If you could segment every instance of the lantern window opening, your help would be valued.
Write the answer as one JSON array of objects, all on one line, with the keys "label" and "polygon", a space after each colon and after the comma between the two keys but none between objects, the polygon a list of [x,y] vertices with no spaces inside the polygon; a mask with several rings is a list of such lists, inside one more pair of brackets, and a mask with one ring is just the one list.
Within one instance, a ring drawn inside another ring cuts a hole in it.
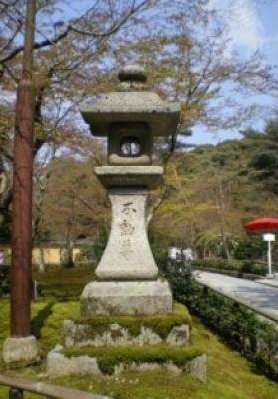
[{"label": "lantern window opening", "polygon": [[126,157],[137,157],[141,155],[142,153],[142,146],[138,137],[132,136],[128,136],[121,139],[120,144],[120,155]]}]

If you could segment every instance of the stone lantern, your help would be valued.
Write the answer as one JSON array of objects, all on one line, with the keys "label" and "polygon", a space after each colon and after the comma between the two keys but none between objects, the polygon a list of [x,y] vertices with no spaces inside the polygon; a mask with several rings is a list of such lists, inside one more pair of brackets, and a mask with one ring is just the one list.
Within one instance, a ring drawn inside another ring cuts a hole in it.
[{"label": "stone lantern", "polygon": [[83,105],[81,109],[82,116],[89,125],[93,135],[108,138],[108,165],[95,168],[96,174],[103,185],[107,188],[112,207],[112,225],[108,243],[101,260],[96,269],[97,280],[90,283],[84,288],[81,298],[81,312],[83,316],[98,315],[145,315],[167,313],[172,313],[172,295],[167,281],[158,279],[158,269],[155,263],[149,244],[146,229],[145,211],[149,190],[155,188],[161,183],[164,168],[152,165],[153,139],[157,136],[166,136],[175,133],[180,117],[180,104],[173,102],[165,102],[155,93],[146,90],[146,76],[143,70],[137,66],[127,66],[119,72],[120,91],[109,93],[102,99],[93,104]]}]

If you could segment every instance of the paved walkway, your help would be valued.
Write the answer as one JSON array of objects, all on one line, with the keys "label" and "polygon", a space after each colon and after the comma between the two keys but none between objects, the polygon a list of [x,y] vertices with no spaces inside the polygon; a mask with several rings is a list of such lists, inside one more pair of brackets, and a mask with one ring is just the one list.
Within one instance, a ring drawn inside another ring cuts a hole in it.
[{"label": "paved walkway", "polygon": [[272,286],[265,283],[269,281],[264,279],[256,281],[251,281],[219,274],[206,272],[198,272],[193,273],[196,281],[211,288],[216,291],[246,306],[262,315],[278,322],[278,285]]},{"label": "paved walkway", "polygon": [[267,279],[257,279],[256,282],[259,283],[268,285],[274,287],[278,288],[278,280],[276,279],[269,279],[265,278]]}]

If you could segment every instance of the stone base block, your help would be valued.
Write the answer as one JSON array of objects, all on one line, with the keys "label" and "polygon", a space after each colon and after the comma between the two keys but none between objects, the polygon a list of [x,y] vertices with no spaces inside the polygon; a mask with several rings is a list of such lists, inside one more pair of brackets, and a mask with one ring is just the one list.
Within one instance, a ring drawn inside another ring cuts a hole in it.
[{"label": "stone base block", "polygon": [[[109,371],[108,375],[119,376],[123,371],[133,370],[143,372],[166,369],[174,375],[179,375],[183,372],[188,373],[195,377],[202,382],[206,384],[207,376],[207,358],[206,354],[199,354],[188,356],[185,352],[185,357],[182,362],[179,355],[179,367],[175,362],[171,355],[163,361],[161,360],[158,362],[154,360],[143,361],[139,362],[135,359],[130,358],[129,360],[123,361],[120,360],[114,364],[113,368]],[[63,346],[59,345],[47,355],[47,374],[51,377],[62,377],[72,375],[76,376],[87,375],[106,375],[108,370],[102,370],[103,364],[101,357],[89,355],[78,355],[70,356],[63,354]],[[146,350],[143,346],[142,351]]]},{"label": "stone base block", "polygon": [[163,344],[171,346],[183,346],[189,343],[190,339],[191,325],[191,319],[186,307],[180,304],[174,304],[173,314],[144,316],[100,316],[80,317],[73,320],[64,320],[64,337],[63,341],[66,348],[75,348],[89,346],[97,347],[102,346],[133,346],[154,345]]},{"label": "stone base block", "polygon": [[63,348],[61,345],[57,345],[53,350],[48,353],[47,358],[47,374],[51,377],[62,377],[72,375],[80,376],[85,375],[101,375],[98,365],[96,358],[87,356],[87,355],[76,357],[67,357],[60,353]]},{"label": "stone base block", "polygon": [[12,338],[8,338],[4,341],[3,348],[3,359],[5,363],[24,362],[35,362],[38,358],[38,347],[36,339],[34,336],[27,336],[29,337]]},{"label": "stone base block", "polygon": [[101,281],[91,282],[85,287],[81,296],[81,316],[102,315],[150,315],[171,313],[173,305],[172,300],[172,294],[167,281],[158,280],[156,281],[114,281],[116,282]]},{"label": "stone base block", "polygon": [[190,325],[185,324],[174,326],[169,332],[166,337],[160,335],[152,329],[143,325],[140,328],[139,333],[135,335],[127,328],[117,323],[110,324],[105,331],[99,333],[95,332],[94,327],[88,324],[79,324],[69,320],[65,320],[64,325],[64,343],[67,348],[73,347],[94,346],[96,347],[109,345],[113,346],[134,345],[155,345],[164,343],[173,346],[182,346],[188,344],[190,337]]}]

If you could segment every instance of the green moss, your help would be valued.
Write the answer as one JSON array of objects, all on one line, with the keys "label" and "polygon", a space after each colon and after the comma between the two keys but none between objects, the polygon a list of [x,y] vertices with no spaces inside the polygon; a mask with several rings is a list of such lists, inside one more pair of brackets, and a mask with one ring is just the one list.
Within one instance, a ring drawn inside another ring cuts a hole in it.
[{"label": "green moss", "polygon": [[120,363],[130,364],[134,362],[137,364],[144,363],[164,363],[168,361],[171,361],[178,366],[182,367],[191,360],[197,356],[201,355],[203,353],[196,347],[173,347],[165,345],[160,345],[158,346],[126,346],[116,347],[112,346],[106,347],[87,347],[66,349],[62,352],[67,356],[79,356],[86,355],[92,357],[96,357],[101,371],[106,374],[112,374],[114,371],[114,367]]},{"label": "green moss", "polygon": [[46,272],[34,272],[34,278],[38,283],[39,290],[42,296],[46,297],[61,298],[79,298],[86,284],[94,279],[94,266],[68,269],[57,266],[56,265],[55,269],[44,271]]},{"label": "green moss", "polygon": [[[265,377],[254,372],[254,366],[238,353],[228,348],[218,336],[207,329],[197,319],[193,317],[192,344],[208,356],[208,371],[209,379],[207,384],[202,384],[186,373],[174,377],[167,370],[151,371],[146,372],[126,371],[119,377],[111,377],[96,375],[77,377],[70,376],[62,378],[50,379],[45,375],[45,364],[29,367],[24,367],[12,370],[0,363],[0,369],[3,373],[33,380],[54,383],[116,398],[127,399],[159,399],[163,398],[176,399],[277,399],[277,393],[278,385]],[[34,303],[32,307],[33,319],[42,309],[44,321],[38,319],[41,337],[39,343],[44,356],[61,340],[63,320],[79,315],[80,302],[76,301],[55,302],[49,310],[49,299],[43,299]],[[0,345],[9,335],[9,300],[0,300],[1,309],[0,316]],[[9,397],[6,389],[0,386],[0,398]],[[38,395],[26,394],[26,399],[38,399]]]},{"label": "green moss", "polygon": [[77,316],[79,313],[79,302],[75,301],[53,301],[53,299],[49,299],[48,301],[42,299],[32,303],[32,333],[40,340],[40,344],[43,354],[52,349],[55,345],[61,341],[63,330],[63,323],[65,319],[68,319],[72,316]]},{"label": "green moss", "polygon": [[152,329],[156,333],[163,339],[165,339],[171,331],[173,327],[185,324],[191,325],[191,318],[185,306],[180,304],[175,304],[173,313],[171,314],[147,316],[108,316],[80,317],[69,317],[77,324],[89,325],[93,328],[95,335],[104,333],[110,324],[116,323],[127,329],[132,336],[139,336],[142,326]]}]

